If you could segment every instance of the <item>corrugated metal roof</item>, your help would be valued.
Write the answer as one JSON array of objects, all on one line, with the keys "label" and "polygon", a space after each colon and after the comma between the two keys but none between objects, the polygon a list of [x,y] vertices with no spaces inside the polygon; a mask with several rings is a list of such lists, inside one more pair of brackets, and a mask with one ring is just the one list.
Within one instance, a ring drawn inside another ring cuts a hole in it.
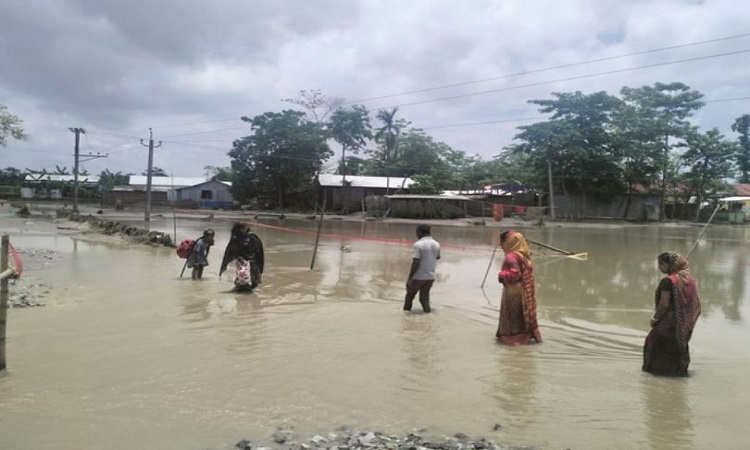
[{"label": "corrugated metal roof", "polygon": [[228,187],[232,187],[232,182],[224,181],[212,180],[208,180],[210,181],[206,181],[196,184],[197,185],[186,186],[176,187],[175,190],[181,190],[191,188],[195,188],[205,184],[212,183],[216,183],[224,185]]},{"label": "corrugated metal roof", "polygon": [[[174,177],[152,176],[152,187],[156,186],[173,187],[171,186],[178,187],[192,186],[203,183],[208,180],[204,177]],[[147,176],[129,176],[129,185],[147,185]]]},{"label": "corrugated metal roof", "polygon": [[467,197],[454,195],[450,196],[438,195],[387,195],[386,198],[393,199],[400,199],[423,200],[434,200],[451,201],[455,200],[464,201],[469,201],[473,199]]},{"label": "corrugated metal roof", "polygon": [[[351,183],[351,187],[388,188],[395,189],[406,188],[415,183],[412,179],[401,177],[390,177],[390,180],[386,177],[366,176],[354,176],[346,175],[346,181]],[[339,174],[320,174],[318,177],[319,185],[326,187],[339,187],[343,186],[344,176]]]}]

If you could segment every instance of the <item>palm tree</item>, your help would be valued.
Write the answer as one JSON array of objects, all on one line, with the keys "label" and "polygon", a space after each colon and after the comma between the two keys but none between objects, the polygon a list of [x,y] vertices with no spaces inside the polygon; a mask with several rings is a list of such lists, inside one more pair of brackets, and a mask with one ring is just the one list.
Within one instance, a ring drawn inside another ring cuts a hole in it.
[{"label": "palm tree", "polygon": [[382,122],[383,126],[376,131],[375,138],[376,142],[384,142],[385,146],[385,168],[387,181],[386,192],[387,196],[389,193],[389,178],[390,173],[389,162],[392,153],[396,148],[396,141],[401,130],[401,126],[395,118],[399,107],[395,107],[391,110],[383,109],[377,111],[376,118]]}]

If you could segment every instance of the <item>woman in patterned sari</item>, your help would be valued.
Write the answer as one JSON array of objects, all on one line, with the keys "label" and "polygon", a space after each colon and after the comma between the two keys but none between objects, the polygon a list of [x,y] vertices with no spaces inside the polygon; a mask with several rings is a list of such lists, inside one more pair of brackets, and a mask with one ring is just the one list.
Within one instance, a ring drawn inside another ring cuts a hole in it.
[{"label": "woman in patterned sari", "polygon": [[659,270],[668,275],[660,281],[655,296],[655,311],[650,322],[652,328],[645,341],[643,352],[643,363],[642,370],[656,375],[671,376],[687,376],[690,359],[688,344],[694,327],[701,312],[701,307],[697,287],[694,279],[688,270],[688,261],[682,256],[674,252],[666,252],[659,255],[657,259]]},{"label": "woman in patterned sari", "polygon": [[528,243],[523,235],[516,231],[507,231],[500,235],[500,244],[506,255],[501,270],[498,274],[498,281],[503,284],[498,328],[495,336],[501,343],[509,345],[523,345],[530,344],[532,339],[537,343],[542,343],[541,335],[538,327],[536,310],[537,306],[535,294],[533,267]]}]

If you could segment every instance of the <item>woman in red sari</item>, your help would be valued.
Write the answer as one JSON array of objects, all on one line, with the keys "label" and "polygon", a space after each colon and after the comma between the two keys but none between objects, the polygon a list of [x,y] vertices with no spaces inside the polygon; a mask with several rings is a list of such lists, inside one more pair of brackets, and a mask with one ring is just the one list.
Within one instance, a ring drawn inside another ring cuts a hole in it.
[{"label": "woman in red sari", "polygon": [[537,324],[536,303],[533,268],[529,247],[525,237],[517,231],[507,231],[500,235],[500,244],[506,255],[501,270],[498,274],[498,281],[504,285],[501,301],[498,328],[495,336],[501,343],[509,345],[523,345],[530,344],[532,339],[537,343],[542,343],[541,335]]},{"label": "woman in red sari", "polygon": [[651,328],[644,345],[642,370],[656,375],[671,376],[687,376],[690,359],[688,344],[695,324],[701,312],[701,306],[695,281],[688,269],[688,261],[682,256],[674,252],[667,252],[659,255],[657,259],[659,270],[668,275],[660,281],[655,297],[655,311],[651,319]]}]

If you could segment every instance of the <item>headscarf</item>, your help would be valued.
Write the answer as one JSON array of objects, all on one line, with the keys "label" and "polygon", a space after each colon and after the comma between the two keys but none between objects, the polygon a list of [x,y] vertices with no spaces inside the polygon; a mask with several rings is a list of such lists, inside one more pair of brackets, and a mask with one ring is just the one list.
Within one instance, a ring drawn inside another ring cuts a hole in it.
[{"label": "headscarf", "polygon": [[676,341],[681,353],[680,358],[689,358],[688,345],[694,327],[701,312],[701,306],[696,284],[692,274],[688,271],[689,263],[685,257],[675,252],[667,252],[659,256],[659,260],[667,264],[668,277],[672,281],[675,315]]},{"label": "headscarf", "polygon": [[505,238],[502,242],[502,248],[505,253],[516,252],[526,260],[531,267],[531,252],[527,240],[522,233],[512,230],[507,232]]},{"label": "headscarf", "polygon": [[659,256],[661,260],[667,263],[668,269],[667,273],[671,275],[683,270],[687,270],[689,266],[688,260],[683,256],[676,252],[670,251],[671,252],[666,252]]},{"label": "headscarf", "polygon": [[516,231],[512,230],[507,233],[502,241],[502,248],[506,254],[512,252],[517,254],[522,267],[521,273],[523,285],[523,311],[525,328],[534,338],[539,344],[542,340],[537,321],[537,303],[535,295],[535,286],[531,256],[531,252],[527,241],[523,234]]},{"label": "headscarf", "polygon": [[252,260],[256,265],[260,273],[263,273],[264,265],[264,251],[262,242],[258,236],[252,233],[248,224],[240,222],[236,222],[231,229],[231,236],[226,248],[220,269],[220,274],[225,271],[229,263],[237,258],[241,258],[247,260]]}]

